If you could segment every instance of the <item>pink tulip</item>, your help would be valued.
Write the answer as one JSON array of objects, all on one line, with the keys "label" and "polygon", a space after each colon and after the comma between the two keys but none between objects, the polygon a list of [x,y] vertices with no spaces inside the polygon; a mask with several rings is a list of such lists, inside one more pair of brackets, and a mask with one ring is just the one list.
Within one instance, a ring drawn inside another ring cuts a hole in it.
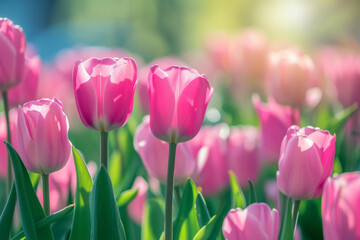
[{"label": "pink tulip", "polygon": [[[6,179],[7,175],[7,162],[8,164],[7,157],[7,149],[4,143],[3,142],[7,140],[7,136],[6,123],[5,115],[1,112],[0,119],[0,170],[0,177]],[[17,112],[16,110],[12,110],[11,109],[9,119],[10,117],[10,126],[12,142],[12,145],[17,151],[18,147],[17,140],[17,134],[16,136],[17,130]]]},{"label": "pink tulip", "polygon": [[67,118],[63,110],[62,103],[55,98],[53,99],[43,99],[29,102],[23,105],[18,107],[18,142],[19,154],[25,165],[28,170],[34,172],[47,175],[60,169],[65,165],[69,158],[71,149],[71,145],[68,139],[68,131],[69,127]]},{"label": "pink tulip", "polygon": [[173,65],[183,65],[183,62],[178,59],[174,57],[166,57],[162,58],[156,59],[146,66],[141,69],[139,73],[139,82],[137,87],[137,91],[142,111],[145,114],[149,114],[150,110],[149,94],[148,87],[148,80],[147,82],[148,72],[149,66],[153,66],[156,63],[160,68],[165,69]]},{"label": "pink tulip", "polygon": [[36,99],[36,95],[38,82],[41,66],[41,61],[38,55],[34,55],[26,58],[25,63],[25,67],[23,79],[20,84],[15,87],[11,88],[8,92],[8,99],[10,108],[27,102]]},{"label": "pink tulip", "polygon": [[277,240],[279,232],[279,212],[275,209],[271,210],[267,204],[263,203],[255,203],[250,205],[244,210],[239,208],[230,210],[224,220],[223,224],[222,229],[225,239],[230,240],[273,240]]},{"label": "pink tulip", "polygon": [[129,215],[134,221],[140,225],[141,225],[143,217],[143,215],[145,207],[146,200],[148,188],[148,183],[140,176],[135,179],[132,189],[138,189],[138,191],[136,197],[128,204],[127,208]]},{"label": "pink tulip", "polygon": [[194,137],[199,131],[203,121],[206,109],[213,93],[213,89],[210,86],[206,77],[197,73],[196,71],[183,67],[172,66],[163,71],[156,65],[150,69],[148,80],[150,101],[150,125],[152,133],[158,138],[164,141],[177,143],[187,141]]},{"label": "pink tulip", "polygon": [[270,87],[271,94],[279,104],[285,105],[289,105],[293,107],[298,107],[302,106],[306,98],[306,93],[310,85],[310,82],[315,73],[314,65],[311,59],[307,56],[296,50],[285,50],[283,51],[274,52],[269,55],[269,63],[267,75],[267,80]]},{"label": "pink tulip", "polygon": [[279,170],[277,173],[277,183],[280,190],[286,195],[297,200],[306,199],[313,199],[318,197],[321,195],[325,181],[332,174],[335,150],[336,135],[332,136],[328,131],[324,131],[317,128],[308,127],[300,128],[294,125],[288,131],[282,143],[279,164],[278,162]]},{"label": "pink tulip", "polygon": [[229,182],[229,178],[227,164],[227,140],[229,133],[229,127],[224,124],[222,125],[218,125],[213,127],[207,126],[202,127],[198,135],[193,139],[189,143],[193,152],[194,156],[197,156],[198,160],[197,172],[194,176],[194,180],[197,186],[201,187],[203,195],[208,196],[217,194],[228,186]]},{"label": "pink tulip", "polygon": [[322,212],[324,240],[340,240],[344,239],[351,240],[360,239],[360,207],[359,203],[360,199],[360,172],[349,172],[334,176],[333,178],[326,181],[322,198],[321,208]]},{"label": "pink tulip", "polygon": [[137,78],[137,68],[133,59],[129,58],[105,58],[101,59],[95,58],[91,58],[85,61],[79,61],[74,68],[73,78],[76,103],[79,115],[84,125],[89,128],[99,131],[103,131],[108,132],[121,127],[125,124],[131,115],[133,104],[133,98],[135,90]]},{"label": "pink tulip", "polygon": [[4,91],[18,84],[23,78],[24,66],[25,59],[24,58],[26,42],[26,39],[24,34],[22,28],[17,25],[13,25],[13,23],[11,20],[4,18],[0,18],[0,90]]},{"label": "pink tulip", "polygon": [[292,109],[288,106],[282,106],[277,103],[274,99],[270,98],[267,104],[263,104],[258,96],[254,94],[253,100],[253,104],[258,114],[261,126],[261,158],[267,162],[277,162],[279,158],[280,154],[280,148],[283,138],[286,134],[288,128],[294,124],[298,125],[300,122],[300,115],[298,110]]},{"label": "pink tulip", "polygon": [[259,133],[257,129],[248,125],[243,127],[231,127],[230,134],[228,140],[227,161],[228,169],[233,171],[237,177],[240,185],[243,187],[247,188],[248,184],[248,179],[255,181],[258,175],[260,168],[259,156],[258,152],[259,148],[258,141],[259,143]]},{"label": "pink tulip", "polygon": [[[162,141],[158,139],[152,134],[150,130],[149,118],[150,117],[146,116],[143,121],[136,131],[134,137],[134,149],[138,152],[147,171],[150,176],[155,178],[164,183],[166,182],[167,177],[168,159],[168,155],[169,147],[167,143]],[[192,154],[190,149],[187,143],[180,143],[177,147],[176,155],[174,179],[175,179],[175,185],[181,184],[186,182],[187,178],[192,176],[196,168],[196,161]]]}]

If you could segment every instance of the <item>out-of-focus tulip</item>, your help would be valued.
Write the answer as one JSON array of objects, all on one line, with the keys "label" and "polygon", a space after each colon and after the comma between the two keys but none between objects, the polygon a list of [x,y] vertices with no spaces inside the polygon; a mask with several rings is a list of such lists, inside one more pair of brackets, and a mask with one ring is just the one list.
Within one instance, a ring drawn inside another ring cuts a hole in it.
[{"label": "out-of-focus tulip", "polygon": [[27,102],[36,99],[37,88],[39,76],[41,68],[41,61],[39,56],[35,55],[36,56],[27,57],[25,61],[25,67],[23,79],[18,85],[8,90],[8,99],[10,108]]},{"label": "out-of-focus tulip", "polygon": [[[7,140],[6,122],[5,115],[2,113],[0,116],[0,167],[0,177],[6,179],[7,175],[7,162],[8,164],[7,157],[7,149],[3,141]],[[10,126],[12,142],[12,146],[16,149],[18,149],[17,141],[17,137],[16,132],[17,134],[17,127],[16,129],[17,123],[17,112],[16,110],[12,110],[11,109],[9,119],[10,117]]]},{"label": "out-of-focus tulip", "polygon": [[[150,117],[146,116],[141,124],[136,131],[134,137],[134,146],[136,150],[139,154],[146,169],[149,175],[150,176],[155,178],[164,183],[166,182],[167,174],[168,162],[168,158],[169,144],[156,138],[150,131],[149,118]],[[175,179],[175,185],[181,184],[185,182],[187,178],[192,176],[196,168],[196,161],[192,154],[190,149],[187,143],[180,143],[177,147],[176,155],[174,179]]]},{"label": "out-of-focus tulip", "polygon": [[300,122],[300,116],[299,111],[288,106],[282,106],[277,103],[274,99],[270,98],[267,105],[263,104],[258,96],[254,94],[253,99],[253,104],[258,114],[261,125],[261,148],[260,150],[261,158],[267,162],[277,162],[279,158],[280,154],[280,149],[281,143],[283,139],[286,134],[288,128],[292,126],[293,124],[298,125]]},{"label": "out-of-focus tulip", "polygon": [[311,59],[307,56],[296,50],[284,50],[271,53],[269,56],[269,61],[267,75],[267,79],[271,94],[279,104],[285,105],[289,105],[293,107],[301,107],[305,101],[307,91],[310,85],[310,82],[315,73],[314,65]]},{"label": "out-of-focus tulip", "polygon": [[138,189],[138,191],[136,197],[128,204],[127,208],[129,215],[134,221],[140,225],[141,225],[143,217],[143,213],[145,206],[148,188],[148,183],[141,177],[137,177],[134,182],[132,189]]},{"label": "out-of-focus tulip", "polygon": [[300,128],[297,126],[292,126],[289,129],[282,143],[279,164],[278,162],[279,170],[277,173],[277,183],[280,190],[286,195],[297,200],[306,199],[313,199],[318,197],[321,195],[325,181],[332,174],[335,150],[336,135],[332,136],[328,131],[324,131],[317,128],[308,127]]},{"label": "out-of-focus tulip", "polygon": [[184,63],[178,59],[174,57],[166,57],[162,58],[156,59],[143,68],[139,71],[139,80],[137,88],[137,93],[139,98],[140,104],[141,109],[144,114],[149,114],[150,110],[149,94],[148,87],[148,82],[147,80],[149,68],[155,64],[157,64],[161,69],[165,69],[171,66],[175,65],[179,66],[184,65]]},{"label": "out-of-focus tulip", "polygon": [[22,28],[17,25],[14,25],[12,21],[8,19],[4,18],[0,18],[0,90],[4,91],[18,84],[22,80],[23,76],[24,70],[26,39],[24,34]]},{"label": "out-of-focus tulip", "polygon": [[121,127],[125,124],[131,115],[133,104],[133,100],[137,79],[137,68],[133,59],[129,58],[105,58],[101,59],[95,58],[91,58],[85,61],[80,61],[75,65],[73,74],[74,90],[77,108],[80,117],[84,125],[89,128],[102,132],[108,132]]},{"label": "out-of-focus tulip", "polygon": [[68,132],[69,126],[67,118],[63,110],[62,103],[55,98],[53,99],[43,99],[29,102],[23,105],[18,107],[18,119],[17,126],[18,146],[19,154],[28,170],[34,172],[47,175],[60,169],[65,165],[69,158],[71,149],[71,145],[68,139]]},{"label": "out-of-focus tulip", "polygon": [[193,70],[183,67],[172,66],[163,71],[156,65],[150,69],[148,80],[150,101],[150,125],[152,133],[158,138],[164,141],[176,143],[187,141],[194,137],[198,132],[202,124],[207,107],[213,93],[213,88],[211,88],[206,77]]},{"label": "out-of-focus tulip", "polygon": [[230,210],[224,220],[223,224],[222,229],[225,239],[230,240],[273,240],[277,240],[279,232],[279,212],[275,209],[271,210],[267,204],[263,203],[255,203],[250,205],[245,209],[234,209]]},{"label": "out-of-focus tulip", "polygon": [[221,191],[229,185],[229,178],[227,164],[227,140],[229,133],[229,126],[222,124],[213,127],[207,126],[202,127],[198,135],[193,139],[189,143],[193,152],[194,156],[197,156],[198,162],[197,172],[194,177],[195,184],[202,188],[202,193],[206,196],[213,195]]},{"label": "out-of-focus tulip", "polygon": [[248,179],[255,181],[258,175],[260,169],[259,154],[259,146],[258,144],[260,139],[258,130],[254,127],[248,126],[242,127],[231,127],[230,134],[228,139],[227,160],[228,169],[233,171],[237,177],[240,185],[245,188],[248,186]]},{"label": "out-of-focus tulip", "polygon": [[348,172],[350,173],[345,173],[335,176],[331,179],[328,179],[326,183],[325,183],[321,206],[324,237],[325,240],[338,240],[347,239],[351,240],[360,239],[360,207],[359,203],[360,199],[360,172]]},{"label": "out-of-focus tulip", "polygon": [[268,180],[265,184],[265,192],[266,198],[268,201],[266,202],[273,202],[275,206],[276,209],[281,209],[280,203],[280,199],[279,190],[277,186],[276,180],[270,179],[272,180]]}]

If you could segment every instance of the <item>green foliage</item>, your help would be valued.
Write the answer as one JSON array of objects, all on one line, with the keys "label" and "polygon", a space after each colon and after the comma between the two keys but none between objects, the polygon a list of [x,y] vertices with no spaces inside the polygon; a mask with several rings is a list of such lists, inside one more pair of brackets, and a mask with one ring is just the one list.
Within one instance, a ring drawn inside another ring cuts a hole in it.
[{"label": "green foliage", "polygon": [[251,180],[248,180],[249,184],[249,205],[253,203],[257,202],[257,200],[255,188]]},{"label": "green foliage", "polygon": [[241,188],[238,183],[238,181],[235,175],[231,170],[229,173],[230,178],[231,196],[231,208],[239,208],[237,207],[244,209],[246,206],[246,200]]},{"label": "green foliage", "polygon": [[142,226],[142,234],[141,239],[144,240],[158,240],[163,232],[164,228],[164,212],[165,206],[164,201],[160,198],[153,196],[150,195],[152,194],[148,194],[148,198],[146,202],[143,219]]},{"label": "green foliage", "polygon": [[210,220],[210,215],[205,200],[200,192],[197,193],[196,202],[196,211],[198,223],[200,228],[207,224]]},{"label": "green foliage", "polygon": [[130,189],[121,193],[117,199],[117,203],[118,207],[122,207],[126,205],[132,201],[136,196],[138,192],[138,189]]},{"label": "green foliage", "polygon": [[10,235],[10,231],[13,219],[13,216],[16,203],[16,191],[14,183],[13,183],[7,202],[4,208],[0,218],[0,239],[8,239]]}]

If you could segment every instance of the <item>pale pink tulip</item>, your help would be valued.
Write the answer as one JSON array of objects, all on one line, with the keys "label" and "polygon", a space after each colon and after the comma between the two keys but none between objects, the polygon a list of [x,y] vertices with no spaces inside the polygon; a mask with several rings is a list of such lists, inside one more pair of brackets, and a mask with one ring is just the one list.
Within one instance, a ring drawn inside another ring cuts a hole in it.
[{"label": "pale pink tulip", "polygon": [[143,215],[145,207],[146,200],[148,188],[148,183],[140,176],[135,179],[132,189],[138,189],[138,191],[136,197],[128,204],[127,208],[129,215],[134,221],[140,225],[141,225],[143,217]]}]

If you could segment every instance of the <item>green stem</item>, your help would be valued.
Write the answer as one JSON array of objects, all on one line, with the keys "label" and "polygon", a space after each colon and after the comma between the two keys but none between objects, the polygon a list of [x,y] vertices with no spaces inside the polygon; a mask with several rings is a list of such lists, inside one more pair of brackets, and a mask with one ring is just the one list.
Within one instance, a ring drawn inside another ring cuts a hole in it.
[{"label": "green stem", "polygon": [[282,240],[293,240],[294,238],[294,234],[292,220],[292,199],[288,197],[287,196],[284,202],[285,202],[285,208],[284,217],[282,220],[282,231],[279,239]]},{"label": "green stem", "polygon": [[100,132],[100,152],[101,166],[102,164],[107,171],[108,165],[108,132]]},{"label": "green stem", "polygon": [[[2,95],[4,107],[6,121],[7,135],[7,141],[11,146],[11,132],[10,128],[9,111],[9,106],[8,102],[7,91],[2,91]],[[9,154],[8,153],[7,164],[7,195],[9,194],[11,189],[12,183],[12,171],[11,162]]]},{"label": "green stem", "polygon": [[49,187],[49,175],[45,174],[42,174],[43,198],[43,206],[46,217],[50,215],[50,204]]},{"label": "green stem", "polygon": [[293,228],[295,232],[295,230],[298,218],[299,209],[301,201],[302,200],[294,200],[293,207],[292,217],[293,221]]},{"label": "green stem", "polygon": [[173,239],[172,234],[172,204],[173,198],[174,178],[175,159],[176,147],[176,143],[171,142],[170,144],[169,142],[169,152],[168,167],[167,178],[166,191],[165,212],[165,240],[171,240]]}]

